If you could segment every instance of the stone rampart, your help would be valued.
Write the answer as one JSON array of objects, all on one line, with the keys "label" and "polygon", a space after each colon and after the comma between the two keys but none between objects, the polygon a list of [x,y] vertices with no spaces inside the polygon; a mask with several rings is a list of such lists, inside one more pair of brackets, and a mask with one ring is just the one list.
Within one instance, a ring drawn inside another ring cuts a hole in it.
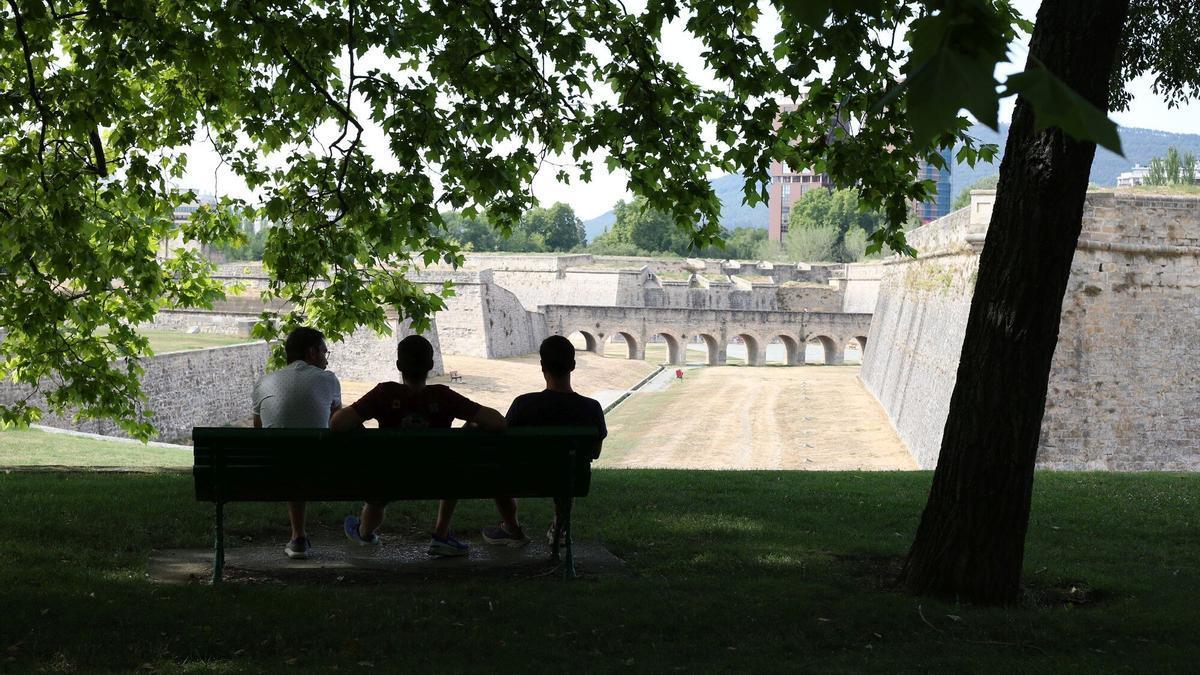
[{"label": "stone rampart", "polygon": [[842,304],[841,311],[856,313],[873,313],[878,299],[879,289],[884,269],[882,264],[871,262],[850,264],[846,265],[842,278],[837,282],[843,290]]},{"label": "stone rampart", "polygon": [[[1200,198],[1102,192],[1087,195],[1081,235],[1064,300],[1058,345],[1053,358],[1040,440],[1039,467],[1063,469],[1145,470],[1200,470],[1200,418],[1194,412],[1200,396],[1200,361],[1194,358],[1195,335],[1200,334]],[[932,249],[915,260],[893,260],[886,264],[862,372],[863,381],[882,403],[902,439],[921,467],[932,468],[936,461],[959,360],[982,239],[990,215],[991,193],[973,193],[973,206],[938,222],[935,232],[915,231],[909,242],[923,241]]]},{"label": "stone rampart", "polygon": [[[141,380],[142,388],[148,398],[144,408],[154,412],[153,422],[158,431],[157,440],[177,441],[189,439],[193,426],[218,426],[248,422],[252,416],[252,388],[264,372],[269,350],[267,343],[258,342],[239,345],[161,354],[141,361],[144,371]],[[76,423],[72,415],[58,416],[47,414],[38,422],[42,425],[119,437],[129,436],[113,422],[106,420],[87,420]],[[29,395],[31,387],[0,381],[0,401],[10,403]],[[29,401],[44,409],[44,398],[36,395]]]}]

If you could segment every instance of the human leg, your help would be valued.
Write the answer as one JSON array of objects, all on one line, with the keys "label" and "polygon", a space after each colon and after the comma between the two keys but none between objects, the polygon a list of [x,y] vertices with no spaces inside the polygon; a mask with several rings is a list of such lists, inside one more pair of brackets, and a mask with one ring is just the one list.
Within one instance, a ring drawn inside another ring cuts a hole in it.
[{"label": "human leg", "polygon": [[287,505],[291,528],[291,539],[295,540],[307,537],[306,528],[306,502],[302,501],[288,501]]},{"label": "human leg", "polygon": [[351,515],[346,517],[344,524],[344,530],[347,537],[352,541],[361,545],[379,545],[381,541],[376,532],[383,521],[387,503],[369,503],[365,503],[360,516]]},{"label": "human leg", "polygon": [[306,559],[311,551],[311,545],[306,533],[306,503],[302,501],[290,501],[287,505],[291,529],[291,538],[283,550],[289,559]]},{"label": "human leg", "polygon": [[360,536],[368,538],[375,535],[384,520],[386,512],[386,504],[379,504],[366,502],[363,507],[360,518]]},{"label": "human leg", "polygon": [[457,539],[450,531],[450,523],[458,500],[441,500],[439,504],[436,523],[428,551],[429,555],[442,556],[461,556],[466,555],[469,549],[469,545]]},{"label": "human leg", "polygon": [[448,536],[451,520],[457,504],[457,500],[444,499],[439,501],[437,516],[435,524],[434,535],[439,538],[444,538]]},{"label": "human leg", "polygon": [[511,532],[519,532],[521,529],[517,515],[518,508],[516,499],[511,497],[499,497],[494,499],[497,510],[502,519],[504,527]]},{"label": "human leg", "polygon": [[518,547],[529,543],[529,539],[525,534],[517,518],[517,503],[515,499],[510,497],[495,498],[496,506],[503,522],[497,527],[487,527],[482,530],[482,537],[488,544]]}]

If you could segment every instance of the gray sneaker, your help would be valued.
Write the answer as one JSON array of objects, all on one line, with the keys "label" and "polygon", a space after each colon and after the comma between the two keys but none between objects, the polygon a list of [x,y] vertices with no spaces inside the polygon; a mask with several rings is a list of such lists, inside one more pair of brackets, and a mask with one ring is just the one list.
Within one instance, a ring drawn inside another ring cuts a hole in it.
[{"label": "gray sneaker", "polygon": [[440,538],[435,535],[432,535],[430,544],[427,552],[429,555],[441,557],[451,557],[464,556],[468,554],[469,548],[468,544],[457,539],[451,531],[445,538]]},{"label": "gray sneaker", "polygon": [[285,547],[284,551],[289,559],[307,559],[312,548],[308,537],[299,538],[291,540]]},{"label": "gray sneaker", "polygon": [[531,540],[522,532],[516,534],[509,532],[502,524],[498,526],[483,528],[482,533],[483,539],[490,545],[514,547],[522,547],[528,544]]},{"label": "gray sneaker", "polygon": [[352,515],[345,517],[344,524],[344,531],[348,539],[357,544],[365,546],[370,545],[379,545],[382,543],[380,537],[373,533],[368,537],[364,539],[360,533],[360,520],[357,516]]}]

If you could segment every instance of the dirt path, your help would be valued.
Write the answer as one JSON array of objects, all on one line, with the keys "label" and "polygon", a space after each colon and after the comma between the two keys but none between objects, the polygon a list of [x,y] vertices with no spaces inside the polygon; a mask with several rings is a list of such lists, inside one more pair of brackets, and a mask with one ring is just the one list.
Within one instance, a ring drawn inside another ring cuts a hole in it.
[{"label": "dirt path", "polygon": [[610,435],[598,466],[640,468],[870,470],[913,469],[917,468],[879,407],[857,379],[857,367],[744,368],[690,368],[684,378],[657,392],[635,393],[607,416]]}]

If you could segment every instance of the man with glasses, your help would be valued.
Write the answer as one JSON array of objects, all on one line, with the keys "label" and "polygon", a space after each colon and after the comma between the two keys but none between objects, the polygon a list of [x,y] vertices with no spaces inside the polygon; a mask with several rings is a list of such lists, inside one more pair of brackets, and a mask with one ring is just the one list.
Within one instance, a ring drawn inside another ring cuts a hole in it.
[{"label": "man with glasses", "polygon": [[[254,428],[328,428],[332,414],[342,407],[340,384],[336,376],[327,369],[329,353],[322,333],[312,328],[300,327],[288,335],[285,344],[287,367],[265,374],[253,388]],[[284,549],[285,554],[291,559],[306,559],[311,551],[311,544],[305,528],[306,502],[287,502],[291,526],[291,539]]]}]

